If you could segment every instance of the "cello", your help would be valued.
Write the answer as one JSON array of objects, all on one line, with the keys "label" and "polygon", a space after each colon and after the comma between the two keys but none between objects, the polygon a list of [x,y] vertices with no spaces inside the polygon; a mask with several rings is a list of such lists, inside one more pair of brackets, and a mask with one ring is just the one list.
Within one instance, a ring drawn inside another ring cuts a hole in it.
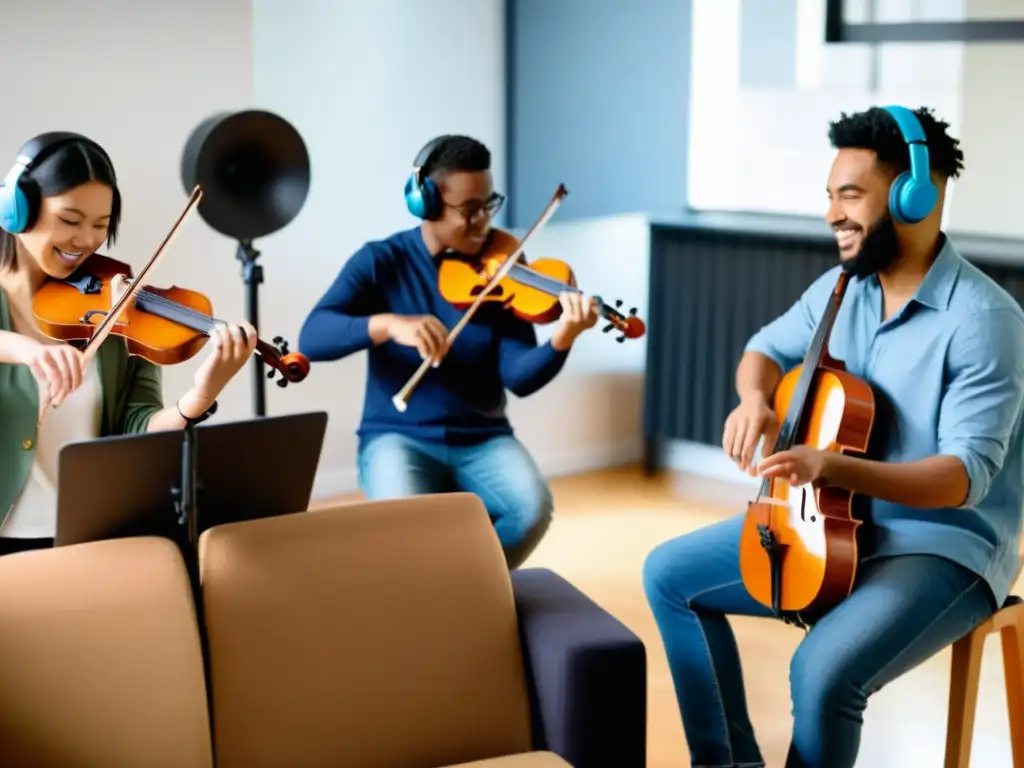
[{"label": "cello", "polygon": [[[864,520],[855,512],[853,492],[828,485],[792,487],[786,478],[766,478],[762,481],[757,498],[748,504],[739,544],[740,575],[747,592],[788,623],[807,628],[803,614],[821,615],[851,593],[858,565],[858,532]],[[865,456],[870,450],[876,414],[875,393],[869,383],[847,371],[844,364],[828,355],[828,341],[851,276],[842,270],[802,364],[785,374],[775,390],[772,407],[781,425],[772,454],[801,445],[857,456]]]}]

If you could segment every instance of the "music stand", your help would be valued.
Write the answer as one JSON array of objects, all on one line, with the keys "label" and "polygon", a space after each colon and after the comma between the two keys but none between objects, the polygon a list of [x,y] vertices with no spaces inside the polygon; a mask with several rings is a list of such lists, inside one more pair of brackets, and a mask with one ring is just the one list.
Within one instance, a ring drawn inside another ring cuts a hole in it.
[{"label": "music stand", "polygon": [[[328,421],[326,412],[310,412],[193,427],[190,431],[180,430],[112,437],[68,444],[60,450],[55,546],[137,535],[163,535],[180,543],[183,525],[188,527],[188,538],[193,551],[201,531],[224,523],[307,511]],[[195,460],[190,468],[186,459],[190,456]]]}]

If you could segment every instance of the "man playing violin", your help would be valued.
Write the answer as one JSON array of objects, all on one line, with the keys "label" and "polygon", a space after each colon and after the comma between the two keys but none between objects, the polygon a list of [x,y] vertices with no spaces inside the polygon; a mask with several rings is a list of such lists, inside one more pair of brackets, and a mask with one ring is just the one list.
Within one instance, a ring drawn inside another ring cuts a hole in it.
[{"label": "man playing violin", "polygon": [[[872,109],[834,121],[829,135],[836,152],[827,186],[827,221],[835,233],[841,264],[820,276],[784,314],[758,331],[748,343],[735,375],[739,404],[724,424],[723,447],[742,469],[755,476],[787,479],[791,485],[837,486],[862,496],[870,509],[860,530],[860,562],[852,593],[814,623],[789,663],[794,726],[787,765],[850,768],[855,764],[868,697],[969,632],[1006,600],[1019,566],[1024,460],[1021,425],[1024,396],[1024,312],[1011,296],[959,253],[940,225],[947,183],[963,169],[963,152],[929,110]],[[727,615],[772,616],[772,610],[749,596],[741,576],[738,550],[743,514],[661,544],[648,556],[644,571],[645,589],[667,651],[693,766],[765,766],[747,713],[740,660]],[[852,276],[831,335],[829,353],[870,384],[889,408],[875,430],[885,430],[880,454],[863,459],[802,445],[754,461],[759,440],[769,454],[780,429],[771,402],[782,375],[802,362],[842,269]],[[912,168],[907,142],[923,129],[927,154],[915,149],[916,179],[889,199],[895,179]]]},{"label": "man playing violin", "polygon": [[[370,500],[461,490],[476,493],[487,507],[510,567],[519,566],[538,544],[549,524],[553,506],[550,490],[527,450],[515,437],[506,414],[506,389],[523,398],[539,390],[559,373],[577,336],[597,323],[596,304],[568,291],[560,296],[563,313],[549,341],[539,345],[533,326],[495,304],[486,303],[448,348],[446,339],[463,314],[441,297],[438,286],[438,262],[443,258],[471,259],[485,248],[492,218],[505,199],[493,190],[489,150],[477,140],[463,136],[441,136],[428,143],[417,156],[405,193],[408,210],[422,220],[420,225],[365,244],[348,261],[306,319],[299,338],[299,350],[312,361],[333,361],[367,349],[368,369],[362,420],[358,430],[358,471],[360,486]],[[426,358],[436,363],[420,383],[403,414],[391,402]]]},{"label": "man playing violin", "polygon": [[[163,407],[160,367],[128,354],[124,338],[110,334],[87,366],[79,348],[47,339],[33,320],[32,296],[49,279],[64,279],[83,266],[102,244],[114,245],[121,217],[121,197],[111,159],[99,145],[80,135],[50,133],[32,139],[21,148],[18,160],[0,187],[0,512],[0,554],[52,546],[56,525],[58,453],[64,444],[100,437],[185,428],[187,421],[200,422],[215,411],[216,400],[227,383],[252,357],[258,336],[250,325],[222,327],[212,334],[210,354],[196,373],[193,386],[169,407]],[[47,404],[41,425],[38,417]]]}]

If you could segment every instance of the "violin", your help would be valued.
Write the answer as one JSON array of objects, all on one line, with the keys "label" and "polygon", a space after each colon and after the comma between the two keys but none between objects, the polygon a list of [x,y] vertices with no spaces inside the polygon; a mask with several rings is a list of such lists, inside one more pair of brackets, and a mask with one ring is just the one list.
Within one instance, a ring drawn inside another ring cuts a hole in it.
[{"label": "violin", "polygon": [[[485,302],[499,303],[527,322],[545,324],[556,320],[562,315],[562,306],[558,297],[561,292],[581,293],[572,270],[566,262],[551,258],[540,258],[529,264],[521,251],[502,278],[484,295],[484,289],[519,246],[519,241],[509,233],[493,228],[481,253],[469,261],[463,258],[445,258],[439,266],[439,290],[443,298],[460,310],[468,309],[482,295]],[[616,308],[622,307],[622,300],[617,300],[614,309],[605,304],[599,296],[595,296],[599,314],[609,322],[601,331],[607,333],[614,329],[620,330],[617,342],[639,338],[645,334],[645,325],[632,307],[626,316]]]},{"label": "violin", "polygon": [[[561,308],[557,300],[558,293],[564,290],[576,290],[571,270],[554,260],[545,260],[541,269],[553,271],[565,279],[559,279],[530,267],[520,258],[528,241],[553,215],[569,191],[561,183],[539,218],[518,242],[505,232],[493,233],[482,259],[477,259],[480,269],[453,259],[444,259],[439,270],[439,290],[444,297],[465,312],[448,334],[446,342],[451,345],[485,301],[497,300],[510,307],[519,316],[549,322],[560,314]],[[622,338],[636,338],[643,334],[644,326],[632,309],[629,318],[601,303],[601,315],[622,331]],[[392,397],[392,403],[400,413],[406,410],[409,397],[433,363],[430,359],[425,359],[399,392]]]},{"label": "violin", "polygon": [[[211,332],[223,322],[213,317],[211,300],[202,293],[180,287],[160,288],[144,286],[135,291],[134,300],[111,326],[110,332],[125,339],[129,352],[157,365],[172,365],[189,360],[203,348]],[[74,274],[62,280],[49,279],[34,295],[32,307],[37,327],[49,338],[64,342],[89,341],[99,324],[105,320],[113,305],[112,283],[119,274],[131,279],[132,271],[129,265],[100,254],[93,254]],[[272,345],[259,338],[255,348],[260,360],[270,368],[268,379],[280,372],[277,384],[282,387],[302,381],[310,371],[310,363],[302,353],[289,352],[287,342],[277,336]]]},{"label": "violin", "polygon": [[[837,487],[792,487],[785,478],[764,478],[756,501],[749,503],[740,537],[739,554],[741,578],[749,594],[791,625],[807,627],[801,612],[820,616],[851,593],[858,565],[858,531],[864,520],[854,511],[855,494]],[[876,415],[875,394],[870,384],[847,371],[844,364],[828,355],[828,341],[850,277],[842,271],[802,364],[783,376],[773,396],[773,408],[781,424],[773,453],[800,445],[857,456],[869,454]]]}]

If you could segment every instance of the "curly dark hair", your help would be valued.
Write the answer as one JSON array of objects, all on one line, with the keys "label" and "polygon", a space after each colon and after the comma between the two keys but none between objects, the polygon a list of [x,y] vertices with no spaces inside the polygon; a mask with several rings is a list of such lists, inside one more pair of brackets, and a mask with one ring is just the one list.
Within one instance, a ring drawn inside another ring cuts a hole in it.
[{"label": "curly dark hair", "polygon": [[461,135],[450,135],[444,137],[440,146],[434,153],[428,164],[422,170],[423,177],[437,177],[448,173],[459,172],[477,172],[489,170],[491,166],[491,154],[487,147],[479,141],[470,137]]},{"label": "curly dark hair", "polygon": [[[892,116],[882,107],[873,107],[865,111],[852,114],[841,113],[840,119],[830,123],[829,137],[834,149],[851,148],[875,150],[879,162],[889,166],[898,172],[909,170],[909,151],[898,126]],[[931,169],[940,173],[947,178],[958,178],[964,167],[962,151],[959,147],[959,140],[948,135],[947,130],[950,124],[935,117],[930,108],[921,107],[912,111],[920,122],[926,136]]]}]

